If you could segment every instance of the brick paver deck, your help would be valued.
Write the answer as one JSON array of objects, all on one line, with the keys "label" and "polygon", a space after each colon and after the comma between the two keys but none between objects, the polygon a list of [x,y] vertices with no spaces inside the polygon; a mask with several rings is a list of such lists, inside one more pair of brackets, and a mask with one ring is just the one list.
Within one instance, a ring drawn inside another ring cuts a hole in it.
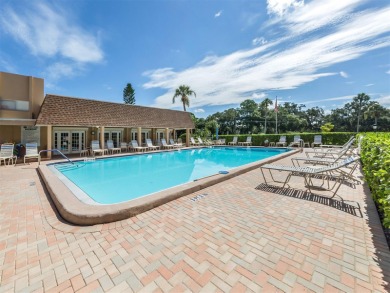
[{"label": "brick paver deck", "polygon": [[[0,292],[74,292],[124,292],[245,292],[305,291],[384,292],[389,291],[390,255],[376,211],[366,186],[362,184],[354,187],[343,186],[339,192],[345,200],[344,204],[338,199],[330,200],[322,193],[314,196],[298,190],[282,190],[265,186],[258,169],[174,201],[129,219],[114,223],[89,227],[78,227],[70,225],[60,219],[52,206],[36,172],[37,162],[30,165],[0,167]],[[294,187],[301,188],[302,178],[295,178]],[[277,163],[291,164],[290,158]],[[198,195],[197,200],[190,200]]]}]

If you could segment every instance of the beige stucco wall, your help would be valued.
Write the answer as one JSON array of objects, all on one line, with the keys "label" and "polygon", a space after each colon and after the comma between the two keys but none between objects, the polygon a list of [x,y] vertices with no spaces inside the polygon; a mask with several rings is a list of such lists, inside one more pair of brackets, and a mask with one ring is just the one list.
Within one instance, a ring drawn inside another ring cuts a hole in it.
[{"label": "beige stucco wall", "polygon": [[29,101],[29,111],[17,111],[0,109],[0,118],[29,119],[35,119],[38,115],[40,107],[43,102],[44,98],[44,81],[43,79],[30,76],[26,76],[3,72],[0,72],[0,100],[10,100]]}]

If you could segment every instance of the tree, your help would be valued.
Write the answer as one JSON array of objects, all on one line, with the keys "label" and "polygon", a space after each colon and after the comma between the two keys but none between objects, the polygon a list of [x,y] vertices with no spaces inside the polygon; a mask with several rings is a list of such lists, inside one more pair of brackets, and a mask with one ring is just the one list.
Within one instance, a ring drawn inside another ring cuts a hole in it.
[{"label": "tree", "polygon": [[264,133],[268,132],[267,131],[267,118],[269,110],[268,111],[268,106],[272,105],[274,103],[269,98],[265,98],[259,105],[260,112],[264,114],[265,120],[264,129]]},{"label": "tree", "polygon": [[326,123],[320,127],[322,132],[330,132],[334,129],[334,125],[330,123]]},{"label": "tree", "polygon": [[183,108],[185,112],[186,110],[186,105],[188,108],[190,104],[189,100],[189,96],[194,95],[196,98],[196,93],[192,90],[191,90],[189,86],[184,85],[180,85],[176,90],[174,95],[173,98],[173,103],[175,103],[175,98],[180,96],[181,97],[181,101],[183,104]]},{"label": "tree", "polygon": [[131,83],[127,83],[127,84],[123,91],[123,99],[125,104],[135,105],[135,91],[132,86]]},{"label": "tree", "polygon": [[362,106],[367,106],[367,104],[370,99],[370,97],[364,93],[359,93],[355,98],[354,96],[353,101],[351,104],[355,110],[355,112],[357,107],[357,127],[356,132],[359,132],[360,124],[360,118],[361,114]]},{"label": "tree", "polygon": [[306,117],[308,124],[309,130],[316,131],[317,131],[320,129],[320,125],[323,124],[324,114],[324,110],[321,108],[317,107],[313,107],[306,110]]},{"label": "tree", "polygon": [[381,106],[380,106],[378,102],[372,102],[371,104],[364,113],[364,119],[366,120],[369,118],[374,118],[375,120],[374,126],[375,125],[377,125],[378,119],[385,109]]}]

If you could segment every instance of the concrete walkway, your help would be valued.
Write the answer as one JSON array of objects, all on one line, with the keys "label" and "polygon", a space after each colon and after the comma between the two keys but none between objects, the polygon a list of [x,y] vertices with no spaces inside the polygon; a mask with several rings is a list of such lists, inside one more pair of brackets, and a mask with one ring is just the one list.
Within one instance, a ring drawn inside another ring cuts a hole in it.
[{"label": "concrete walkway", "polygon": [[[78,227],[67,224],[59,218],[48,197],[36,172],[37,162],[27,165],[0,167],[0,292],[107,292],[222,292],[302,292],[306,291],[323,292],[389,292],[390,266],[390,255],[377,213],[366,185],[343,186],[338,193],[345,199],[344,204],[338,197],[330,201],[323,192],[310,196],[302,188],[302,178],[294,178],[294,190],[266,187],[258,169],[174,201],[129,219],[114,223],[89,227]],[[290,158],[277,162],[281,164],[291,164]]]}]

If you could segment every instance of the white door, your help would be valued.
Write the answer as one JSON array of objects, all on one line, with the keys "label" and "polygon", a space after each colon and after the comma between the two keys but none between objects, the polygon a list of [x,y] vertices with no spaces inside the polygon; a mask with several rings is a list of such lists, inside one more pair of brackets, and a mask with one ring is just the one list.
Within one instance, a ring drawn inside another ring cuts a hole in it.
[{"label": "white door", "polygon": [[121,137],[121,131],[111,131],[111,140],[113,140],[114,147],[120,147]]},{"label": "white door", "polygon": [[70,132],[68,131],[56,131],[54,134],[54,148],[59,150],[63,153],[66,154],[70,153],[71,150],[70,149],[71,144],[70,143]]},{"label": "white door", "polygon": [[74,153],[78,153],[85,149],[85,132],[83,131],[78,131],[74,132],[71,132],[71,152]]}]

